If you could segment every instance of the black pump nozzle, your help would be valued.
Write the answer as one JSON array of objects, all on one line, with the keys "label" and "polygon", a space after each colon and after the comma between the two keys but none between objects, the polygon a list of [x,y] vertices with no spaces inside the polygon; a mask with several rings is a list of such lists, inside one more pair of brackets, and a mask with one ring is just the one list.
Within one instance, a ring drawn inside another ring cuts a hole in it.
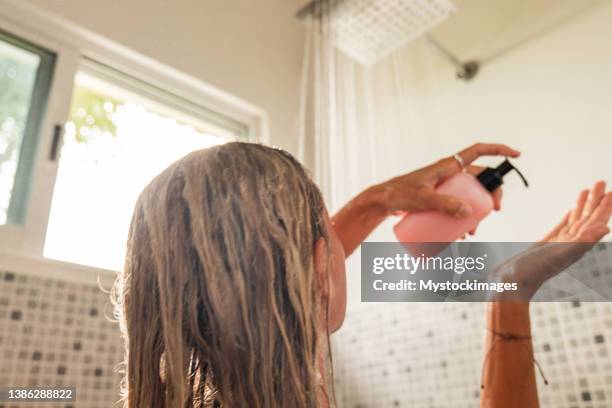
[{"label": "black pump nozzle", "polygon": [[503,184],[503,178],[506,174],[512,170],[515,170],[519,175],[527,188],[529,185],[527,181],[521,172],[506,159],[499,166],[495,168],[488,167],[476,176],[477,178],[484,188],[490,192],[494,191]]}]

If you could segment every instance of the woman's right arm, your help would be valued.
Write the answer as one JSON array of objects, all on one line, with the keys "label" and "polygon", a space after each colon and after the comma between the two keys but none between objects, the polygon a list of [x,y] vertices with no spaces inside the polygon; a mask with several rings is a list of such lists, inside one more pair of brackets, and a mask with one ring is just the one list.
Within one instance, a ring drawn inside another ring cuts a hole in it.
[{"label": "woman's right arm", "polygon": [[[578,198],[576,208],[569,212],[557,226],[542,240],[541,244],[515,258],[504,279],[508,281],[517,282],[522,293],[516,301],[499,301],[489,304],[487,312],[487,335],[482,379],[481,408],[490,408],[539,407],[538,400],[529,314],[529,300],[546,280],[554,276],[578,259],[609,232],[607,225],[612,214],[612,192],[605,193],[605,183],[599,181],[590,191],[584,190]],[[565,243],[568,245],[545,245],[552,242]]]},{"label": "woman's right arm", "polygon": [[[454,157],[448,157],[433,164],[406,174],[391,179],[368,188],[350,201],[332,217],[332,224],[342,243],[347,258],[388,215],[403,212],[440,211],[448,215],[461,218],[467,216],[471,211],[469,205],[456,197],[441,194],[435,191],[436,187],[447,179],[462,171],[462,167]],[[469,164],[483,156],[495,156],[518,157],[521,153],[505,145],[478,143],[459,152],[458,155],[466,166],[466,171],[475,174],[483,169]],[[498,211],[501,207],[501,189],[497,189],[493,194],[494,209]]]}]

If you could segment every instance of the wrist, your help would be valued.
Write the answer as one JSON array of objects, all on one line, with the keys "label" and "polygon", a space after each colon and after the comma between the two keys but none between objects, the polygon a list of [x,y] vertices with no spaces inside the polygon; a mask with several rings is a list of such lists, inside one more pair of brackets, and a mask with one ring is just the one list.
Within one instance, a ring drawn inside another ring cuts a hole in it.
[{"label": "wrist", "polygon": [[541,286],[532,279],[518,279],[515,277],[504,277],[500,282],[507,283],[516,284],[516,291],[500,293],[494,299],[501,302],[519,303],[523,303],[528,305],[532,298]]},{"label": "wrist", "polygon": [[356,205],[360,206],[362,209],[382,218],[386,218],[390,213],[387,203],[387,190],[384,184],[378,184],[373,186],[372,186],[365,190],[358,196]]},{"label": "wrist", "polygon": [[530,302],[502,301],[489,303],[488,308],[488,313],[487,326],[489,330],[504,332],[509,332],[517,334],[526,335],[530,335],[530,327],[529,310]]}]

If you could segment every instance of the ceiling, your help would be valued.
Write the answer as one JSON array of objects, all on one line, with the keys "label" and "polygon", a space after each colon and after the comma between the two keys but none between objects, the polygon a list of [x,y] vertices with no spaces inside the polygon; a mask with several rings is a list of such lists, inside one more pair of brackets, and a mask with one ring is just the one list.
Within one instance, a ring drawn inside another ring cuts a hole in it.
[{"label": "ceiling", "polygon": [[492,58],[512,48],[517,46],[567,20],[594,5],[605,0],[453,0],[458,9],[457,13],[433,30],[430,34],[463,60],[472,59],[484,60]]},{"label": "ceiling", "polygon": [[[592,6],[605,0],[451,0],[456,5],[458,10],[456,14],[434,29],[430,34],[437,40],[462,60],[477,59],[482,61],[491,59],[498,55],[563,22]],[[309,0],[298,0],[298,6],[309,4]]]}]

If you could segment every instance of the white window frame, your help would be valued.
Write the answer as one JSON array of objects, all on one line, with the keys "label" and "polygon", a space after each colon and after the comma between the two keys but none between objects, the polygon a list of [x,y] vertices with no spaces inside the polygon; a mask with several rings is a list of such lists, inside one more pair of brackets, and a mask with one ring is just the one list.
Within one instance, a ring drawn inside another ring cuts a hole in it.
[{"label": "white window frame", "polygon": [[31,189],[24,225],[0,225],[0,257],[9,258],[16,256],[58,264],[66,264],[61,262],[48,260],[42,256],[58,164],[58,160],[52,161],[49,157],[55,125],[64,125],[68,120],[75,75],[83,58],[101,63],[146,82],[157,86],[164,91],[180,97],[207,110],[215,112],[247,126],[248,140],[269,143],[268,116],[263,109],[178,70],[42,10],[19,0],[3,0],[0,10],[0,30],[51,51],[56,55],[55,70],[49,93],[46,112],[42,121],[34,166]]}]

